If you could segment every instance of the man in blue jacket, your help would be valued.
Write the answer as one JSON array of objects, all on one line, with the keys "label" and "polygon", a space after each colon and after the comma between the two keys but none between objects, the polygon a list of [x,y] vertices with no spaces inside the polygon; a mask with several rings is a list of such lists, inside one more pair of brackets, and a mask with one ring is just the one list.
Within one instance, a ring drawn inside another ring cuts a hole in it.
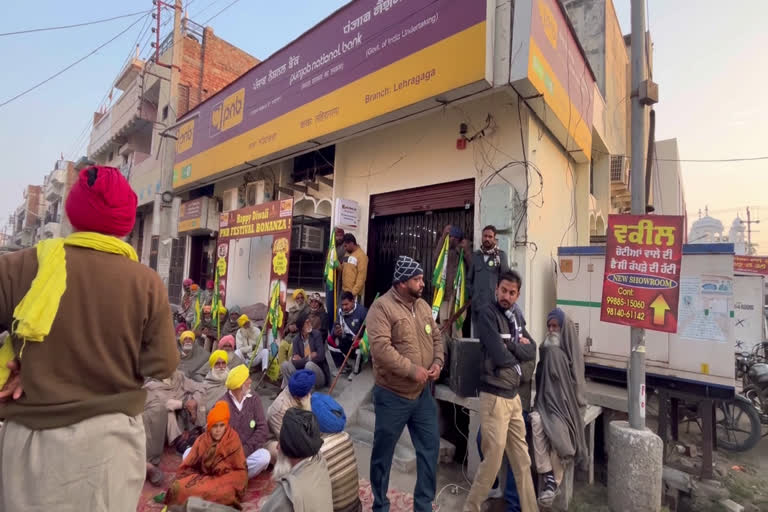
[{"label": "man in blue jacket", "polygon": [[[343,292],[341,299],[341,306],[338,312],[338,320],[334,327],[333,334],[333,338],[337,347],[341,352],[333,352],[333,356],[337,366],[341,365],[345,356],[350,349],[367,315],[367,309],[361,304],[356,302],[354,297],[351,292]],[[349,371],[350,366],[346,366],[345,372]]]}]

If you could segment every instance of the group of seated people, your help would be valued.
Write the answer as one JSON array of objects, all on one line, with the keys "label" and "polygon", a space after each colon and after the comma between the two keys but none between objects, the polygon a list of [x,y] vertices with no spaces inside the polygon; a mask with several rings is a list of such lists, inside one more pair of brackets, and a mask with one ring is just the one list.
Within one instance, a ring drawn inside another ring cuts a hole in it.
[{"label": "group of seated people", "polygon": [[[210,355],[208,363],[209,370],[202,382],[196,382],[177,370],[170,379],[148,381],[145,386],[148,393],[144,416],[147,439],[147,477],[151,484],[161,486],[165,479],[158,465],[167,443],[183,453],[182,462],[163,499],[171,510],[184,510],[183,506],[191,496],[240,509],[249,480],[271,467],[277,488],[261,509],[277,511],[306,509],[306,503],[313,503],[312,510],[333,510],[330,478],[325,462],[318,454],[323,444],[322,432],[335,433],[343,430],[346,419],[339,405],[325,394],[323,400],[313,400],[312,391],[315,384],[315,373],[309,370],[300,370],[293,373],[286,386],[265,413],[260,396],[252,392],[252,382],[249,369],[242,364],[229,369],[229,353],[219,348]],[[327,399],[334,405],[322,408]],[[313,401],[322,407],[312,410]],[[338,421],[327,421],[330,416]]]}]

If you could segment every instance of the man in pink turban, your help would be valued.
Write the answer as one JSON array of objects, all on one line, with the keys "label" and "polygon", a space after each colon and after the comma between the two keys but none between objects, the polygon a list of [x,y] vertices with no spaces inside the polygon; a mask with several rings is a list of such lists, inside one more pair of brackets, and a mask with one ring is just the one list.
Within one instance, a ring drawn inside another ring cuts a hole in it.
[{"label": "man in pink turban", "polygon": [[157,273],[137,262],[135,250],[122,240],[134,227],[137,197],[118,169],[107,167],[92,167],[82,170],[67,199],[66,212],[76,231],[65,239],[42,240],[36,247],[0,256],[0,329],[11,332],[0,352],[10,355],[10,378],[0,381],[0,417],[6,419],[0,431],[0,510],[44,510],[54,502],[58,511],[135,512],[146,471],[144,424],[141,417],[147,392],[141,389],[146,377],[164,379],[172,375],[179,362],[167,292]]}]

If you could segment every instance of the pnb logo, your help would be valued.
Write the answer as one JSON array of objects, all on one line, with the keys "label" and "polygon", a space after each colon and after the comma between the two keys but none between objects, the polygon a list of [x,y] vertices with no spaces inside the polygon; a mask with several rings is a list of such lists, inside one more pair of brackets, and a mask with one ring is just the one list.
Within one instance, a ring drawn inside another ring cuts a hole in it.
[{"label": "pnb logo", "polygon": [[176,143],[176,150],[177,154],[183,153],[192,147],[194,140],[194,119],[184,124],[179,128]]},{"label": "pnb logo", "polygon": [[228,97],[222,102],[216,105],[212,111],[211,120],[211,136],[223,132],[239,124],[243,120],[244,102],[244,87]]}]

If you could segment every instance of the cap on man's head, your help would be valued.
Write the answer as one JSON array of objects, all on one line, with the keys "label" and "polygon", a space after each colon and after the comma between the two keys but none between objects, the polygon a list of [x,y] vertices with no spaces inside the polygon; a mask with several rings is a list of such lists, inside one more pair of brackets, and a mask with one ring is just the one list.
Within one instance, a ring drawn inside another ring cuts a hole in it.
[{"label": "cap on man's head", "polygon": [[293,291],[292,296],[293,300],[296,300],[300,295],[304,297],[306,300],[306,293],[304,289],[298,288]]},{"label": "cap on man's head", "polygon": [[415,276],[422,275],[424,272],[422,268],[418,262],[409,256],[400,255],[396,262],[393,278],[393,284],[401,283],[407,281]]},{"label": "cap on man's head", "polygon": [[212,352],[211,356],[209,358],[209,365],[212,369],[218,361],[220,359],[227,363],[228,363],[228,353],[225,351],[220,349]]},{"label": "cap on man's head", "polygon": [[236,341],[233,335],[226,335],[220,339],[218,344],[218,348],[223,350],[225,347],[229,346],[233,351],[236,346]]},{"label": "cap on man's head", "polygon": [[451,237],[460,239],[460,240],[464,238],[464,236],[463,232],[461,228],[457,226],[451,226],[449,233],[450,238]]},{"label": "cap on man's head", "polygon": [[248,316],[244,314],[240,316],[237,321],[239,327],[243,327],[246,323],[250,322],[250,320]]},{"label": "cap on man's head", "polygon": [[298,398],[302,398],[311,392],[316,380],[314,372],[307,370],[299,370],[290,377],[288,385],[290,394]]}]

